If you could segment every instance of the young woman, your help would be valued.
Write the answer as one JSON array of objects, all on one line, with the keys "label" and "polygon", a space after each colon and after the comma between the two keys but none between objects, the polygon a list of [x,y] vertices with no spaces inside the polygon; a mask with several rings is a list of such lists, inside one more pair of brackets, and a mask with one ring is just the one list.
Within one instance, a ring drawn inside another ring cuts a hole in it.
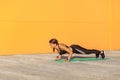
[{"label": "young woman", "polygon": [[74,45],[68,46],[64,44],[60,43],[58,43],[58,40],[54,38],[49,41],[50,45],[53,50],[54,53],[56,49],[57,50],[59,54],[56,59],[57,60],[61,59],[62,55],[68,53],[69,54],[67,60],[69,61],[71,58],[73,53],[80,54],[84,52],[86,54],[95,54],[97,59],[98,58],[100,54],[103,60],[105,57],[104,51],[102,51],[94,49],[87,49],[82,47],[78,45]]}]

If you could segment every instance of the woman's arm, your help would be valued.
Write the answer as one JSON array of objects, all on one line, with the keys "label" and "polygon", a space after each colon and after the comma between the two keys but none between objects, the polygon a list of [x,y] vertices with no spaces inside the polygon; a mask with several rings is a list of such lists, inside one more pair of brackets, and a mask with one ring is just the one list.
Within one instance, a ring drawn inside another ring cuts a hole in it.
[{"label": "woman's arm", "polygon": [[71,49],[61,45],[59,45],[61,49],[62,49],[69,53],[67,60],[69,61],[71,58],[73,53]]}]

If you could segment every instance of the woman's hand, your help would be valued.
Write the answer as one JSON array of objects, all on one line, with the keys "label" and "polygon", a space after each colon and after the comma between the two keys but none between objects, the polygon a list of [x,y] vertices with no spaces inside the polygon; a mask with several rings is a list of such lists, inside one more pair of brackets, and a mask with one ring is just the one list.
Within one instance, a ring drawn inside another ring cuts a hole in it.
[{"label": "woman's hand", "polygon": [[55,61],[59,60],[61,59],[56,58]]},{"label": "woman's hand", "polygon": [[65,58],[64,62],[70,62],[70,60],[66,59]]},{"label": "woman's hand", "polygon": [[61,55],[56,56],[56,59],[54,60],[60,60],[61,59]]}]

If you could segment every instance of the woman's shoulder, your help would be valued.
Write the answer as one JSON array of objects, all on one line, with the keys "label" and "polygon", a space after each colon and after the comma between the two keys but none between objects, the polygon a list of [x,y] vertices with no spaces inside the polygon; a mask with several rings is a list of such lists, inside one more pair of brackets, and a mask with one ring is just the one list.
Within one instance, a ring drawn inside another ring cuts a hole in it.
[{"label": "woman's shoulder", "polygon": [[58,44],[61,46],[65,46],[67,44],[61,43]]},{"label": "woman's shoulder", "polygon": [[63,47],[70,47],[68,46],[67,45],[63,43],[59,43],[60,48],[61,47],[65,46]]}]

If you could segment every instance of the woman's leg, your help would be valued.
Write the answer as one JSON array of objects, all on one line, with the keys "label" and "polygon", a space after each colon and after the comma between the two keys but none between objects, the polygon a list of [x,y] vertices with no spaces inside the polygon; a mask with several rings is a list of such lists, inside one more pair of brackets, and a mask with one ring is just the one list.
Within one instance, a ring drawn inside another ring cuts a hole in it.
[{"label": "woman's leg", "polygon": [[87,51],[89,52],[87,53],[94,54],[96,55],[96,58],[98,58],[100,54],[103,60],[105,57],[104,51],[96,50],[97,49],[92,49]]},{"label": "woman's leg", "polygon": [[73,53],[80,54],[85,53],[86,55],[86,49],[78,45],[71,45],[70,47],[72,48],[73,52]]},{"label": "woman's leg", "polygon": [[70,46],[73,50],[73,53],[81,53],[81,51],[85,53],[86,54],[95,54],[97,59],[98,58],[100,54],[101,56],[104,60],[105,56],[104,51],[97,50],[93,49],[90,50],[82,47],[78,45],[72,45]]}]

